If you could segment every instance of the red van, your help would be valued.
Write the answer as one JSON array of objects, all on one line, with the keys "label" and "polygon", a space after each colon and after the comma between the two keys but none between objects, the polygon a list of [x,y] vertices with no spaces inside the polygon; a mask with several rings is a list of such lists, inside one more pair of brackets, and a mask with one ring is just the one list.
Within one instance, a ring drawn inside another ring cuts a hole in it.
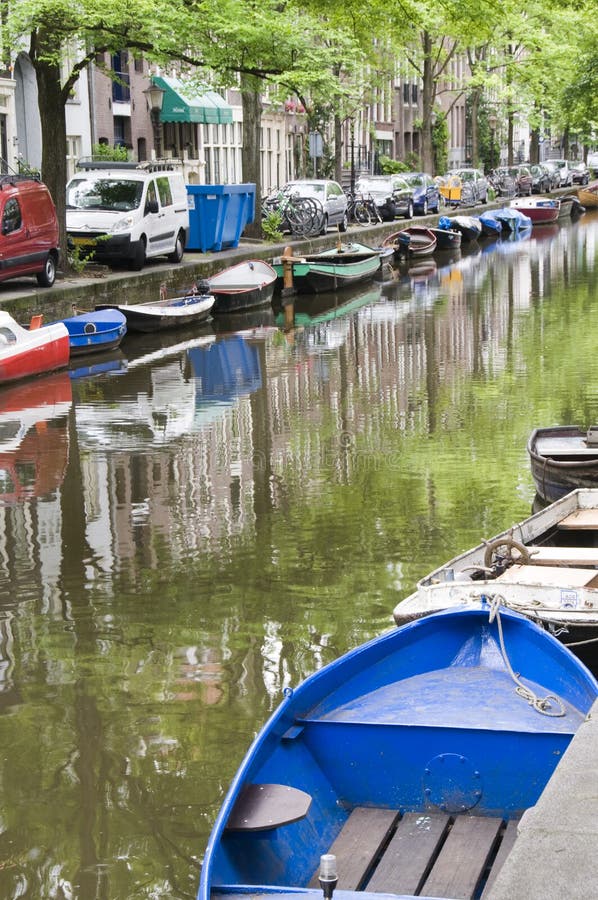
[{"label": "red van", "polygon": [[59,229],[55,207],[47,187],[34,177],[21,175],[1,175],[0,180],[0,281],[26,275],[35,275],[40,286],[50,287],[54,284],[59,256]]}]

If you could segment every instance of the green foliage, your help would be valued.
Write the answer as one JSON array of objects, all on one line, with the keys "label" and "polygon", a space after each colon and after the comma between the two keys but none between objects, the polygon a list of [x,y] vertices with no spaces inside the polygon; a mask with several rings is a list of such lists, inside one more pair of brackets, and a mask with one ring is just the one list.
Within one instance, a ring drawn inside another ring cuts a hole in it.
[{"label": "green foliage", "polygon": [[39,178],[41,174],[39,169],[33,167],[26,161],[19,157],[17,165],[18,174],[27,175],[35,178]]},{"label": "green foliage", "polygon": [[283,218],[282,213],[278,210],[270,210],[262,219],[262,230],[265,240],[271,242],[280,242],[283,238],[283,234],[281,230],[282,222]]},{"label": "green foliage", "polygon": [[399,173],[409,171],[410,167],[405,163],[401,161],[392,159],[390,157],[383,155],[379,155],[378,162],[381,174],[386,175]]},{"label": "green foliage", "polygon": [[113,161],[128,161],[128,152],[126,147],[118,146],[110,146],[109,144],[99,143],[92,146],[92,155],[94,159]]}]

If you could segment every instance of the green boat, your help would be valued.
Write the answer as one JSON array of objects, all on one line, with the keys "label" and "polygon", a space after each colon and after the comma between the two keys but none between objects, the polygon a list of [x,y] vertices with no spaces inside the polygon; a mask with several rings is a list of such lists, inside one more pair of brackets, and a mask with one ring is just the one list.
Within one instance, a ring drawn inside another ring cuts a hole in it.
[{"label": "green boat", "polygon": [[[341,243],[333,248],[320,253],[291,258],[293,286],[298,293],[334,292],[371,279],[381,269],[384,259],[389,256],[388,248],[373,248],[357,242]],[[284,257],[279,257],[272,263],[281,284],[284,274]]]}]

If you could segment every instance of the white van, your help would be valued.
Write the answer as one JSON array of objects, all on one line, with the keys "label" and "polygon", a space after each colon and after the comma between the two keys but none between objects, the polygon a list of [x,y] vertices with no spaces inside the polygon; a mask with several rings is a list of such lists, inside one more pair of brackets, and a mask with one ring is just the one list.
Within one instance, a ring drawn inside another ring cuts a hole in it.
[{"label": "white van", "polygon": [[69,247],[77,249],[85,256],[92,255],[97,262],[127,262],[132,269],[141,271],[146,259],[165,255],[173,262],[181,262],[189,233],[189,216],[186,186],[181,172],[163,165],[158,167],[108,163],[111,168],[101,168],[101,163],[81,163],[85,168],[69,181],[66,190],[66,228]]}]

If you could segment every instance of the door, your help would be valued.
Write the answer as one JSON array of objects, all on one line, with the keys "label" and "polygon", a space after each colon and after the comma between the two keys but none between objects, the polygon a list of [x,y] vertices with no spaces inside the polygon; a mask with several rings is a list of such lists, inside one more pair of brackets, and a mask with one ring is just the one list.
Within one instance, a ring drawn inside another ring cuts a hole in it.
[{"label": "door", "polygon": [[40,268],[38,255],[29,231],[25,224],[20,203],[18,197],[7,197],[0,211],[0,279],[22,274],[27,274]]}]

